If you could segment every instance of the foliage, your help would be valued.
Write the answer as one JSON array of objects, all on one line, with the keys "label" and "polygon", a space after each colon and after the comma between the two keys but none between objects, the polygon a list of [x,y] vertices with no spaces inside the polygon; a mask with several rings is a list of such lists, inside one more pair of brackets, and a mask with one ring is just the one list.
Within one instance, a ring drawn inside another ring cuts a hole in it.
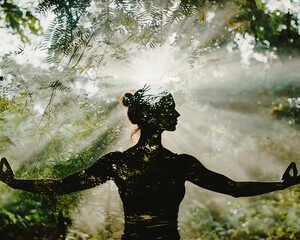
[{"label": "foliage", "polygon": [[[35,10],[46,15],[50,11],[54,13],[55,18],[47,30],[44,44],[49,52],[49,62],[55,62],[85,74],[90,69],[94,69],[110,60],[123,60],[129,57],[133,48],[126,47],[132,44],[135,49],[156,48],[169,41],[171,35],[175,35],[173,45],[185,49],[188,45],[192,54],[191,62],[205,53],[228,45],[231,49],[242,51],[242,46],[246,41],[253,46],[253,50],[264,55],[285,54],[291,54],[300,48],[297,6],[296,2],[291,1],[288,9],[281,8],[275,9],[270,8],[267,1],[255,0],[248,1],[240,0],[227,0],[209,1],[203,0],[167,1],[134,1],[112,0],[107,1],[95,0],[76,1],[72,0],[59,1],[55,0],[42,0]],[[5,14],[9,14],[13,17],[7,17],[7,27],[14,29],[24,36],[22,28],[18,25],[21,21],[24,26],[29,26],[31,32],[35,33],[40,30],[40,26],[35,28],[37,20],[30,12],[26,18],[22,14],[22,9],[12,2],[3,1],[3,7]],[[213,36],[208,40],[201,41],[201,36],[206,29],[211,29]],[[223,11],[227,16],[222,18],[213,17]],[[188,24],[190,31],[184,31]]]},{"label": "foliage", "polygon": [[299,30],[294,23],[298,21],[298,17],[297,13],[293,13],[291,9],[287,12],[282,12],[284,11],[278,9],[274,11],[270,11],[266,6],[265,2],[256,0],[246,1],[241,0],[237,2],[242,10],[237,16],[232,23],[235,24],[237,23],[236,30],[243,33],[247,33],[254,36],[256,44],[258,48],[270,48],[274,47],[278,48],[280,52],[284,52],[297,49],[300,47],[298,39],[299,39]]},{"label": "foliage", "polygon": [[7,240],[36,239],[65,239],[67,232],[67,227],[71,224],[71,220],[62,209],[55,211],[49,207],[49,204],[45,204],[45,200],[41,197],[26,194],[22,194],[18,197],[15,197],[11,203],[0,210],[0,233],[2,238]]},{"label": "foliage", "polygon": [[[247,240],[270,239],[274,240],[293,239],[295,240],[300,238],[299,224],[299,220],[298,216],[300,212],[299,191],[299,186],[292,189],[293,190],[271,194],[267,197],[257,197],[251,200],[236,200],[228,202],[225,212],[216,210],[216,206],[208,204],[206,206],[196,201],[191,206],[189,212],[189,220],[182,226],[184,235],[184,239],[213,239],[227,240],[232,239],[243,239]],[[184,231],[185,228],[190,231]]]},{"label": "foliage", "polygon": [[276,117],[280,118],[284,118],[288,120],[291,125],[295,124],[295,125],[299,126],[300,122],[300,98],[298,97],[291,98],[291,97],[283,97],[275,100],[272,104],[272,112]]},{"label": "foliage", "polygon": [[[128,44],[134,44],[137,49],[154,48],[162,45],[169,40],[170,35],[175,34],[174,46],[184,47],[188,46],[192,47],[192,55],[196,58],[200,56],[205,52],[214,50],[221,46],[232,45],[236,50],[241,47],[236,39],[239,33],[244,37],[248,34],[254,38],[252,43],[256,52],[268,52],[289,53],[299,48],[299,29],[297,25],[298,17],[297,11],[271,10],[266,7],[266,2],[253,0],[249,1],[238,0],[234,1],[180,1],[179,5],[177,1],[127,1],[111,0],[106,2],[98,1],[82,1],[71,6],[67,1],[57,5],[55,1],[46,1],[46,9],[52,7],[57,16],[50,29],[47,39],[50,45],[50,55],[52,60],[61,61],[65,57],[68,64],[73,63],[73,67],[77,67],[82,60],[79,69],[86,68],[95,68],[100,64],[105,64],[105,58],[112,58],[116,60],[121,60],[128,57]],[[209,28],[216,28],[220,31],[207,42],[199,42],[202,30]],[[221,11],[226,11],[226,7],[233,10],[225,19],[209,20],[209,14]],[[66,13],[75,10],[77,18]],[[186,33],[184,25],[189,24],[190,31]],[[99,56],[94,49],[103,49]],[[101,60],[95,62],[95,59]]]},{"label": "foliage", "polygon": [[272,86],[272,89],[269,90],[272,91],[272,95],[274,96],[273,100],[271,104],[271,113],[277,118],[286,120],[289,124],[298,128],[300,123],[300,104],[299,100],[300,87],[298,82],[292,81],[286,78],[286,80]]},{"label": "foliage", "polygon": [[26,28],[28,28],[30,32],[34,34],[38,34],[41,32],[42,28],[38,19],[38,18],[33,15],[32,11],[25,8],[23,8],[19,6],[12,0],[2,0],[0,3],[0,10],[3,12],[0,16],[0,21],[4,21],[6,25],[6,27],[10,29],[15,33],[19,34],[23,42],[29,42],[29,39],[26,32]]},{"label": "foliage", "polygon": [[48,38],[51,38],[50,43],[49,52],[55,47],[55,50],[60,52],[67,53],[71,46],[75,47],[72,41],[77,38],[81,39],[86,42],[85,36],[81,30],[79,25],[79,21],[81,17],[85,12],[91,1],[91,0],[78,1],[70,0],[59,1],[53,0],[46,0],[41,2],[37,8],[38,12],[43,12],[45,15],[49,9],[57,16],[54,21],[48,30],[49,34]]}]

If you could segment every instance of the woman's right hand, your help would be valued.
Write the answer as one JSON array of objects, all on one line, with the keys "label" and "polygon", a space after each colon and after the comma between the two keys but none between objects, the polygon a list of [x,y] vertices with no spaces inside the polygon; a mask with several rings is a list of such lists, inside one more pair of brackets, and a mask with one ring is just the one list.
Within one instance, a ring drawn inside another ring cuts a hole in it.
[{"label": "woman's right hand", "polygon": [[2,181],[7,184],[11,183],[15,178],[15,176],[13,170],[12,171],[11,167],[6,158],[2,158],[0,162],[0,181]]},{"label": "woman's right hand", "polygon": [[[300,175],[298,175],[298,171],[295,162],[291,162],[290,164],[282,176],[280,182],[283,183],[285,187],[289,187],[295,185],[300,184]],[[292,174],[290,173],[291,171],[292,169]]]}]

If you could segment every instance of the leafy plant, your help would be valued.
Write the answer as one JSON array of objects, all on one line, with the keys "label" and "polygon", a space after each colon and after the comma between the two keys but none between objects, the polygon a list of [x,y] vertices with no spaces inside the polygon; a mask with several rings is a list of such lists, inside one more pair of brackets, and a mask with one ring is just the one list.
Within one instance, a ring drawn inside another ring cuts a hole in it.
[{"label": "leafy plant", "polygon": [[37,34],[41,33],[42,27],[40,23],[39,19],[36,18],[30,10],[20,7],[12,0],[4,0],[0,2],[0,9],[2,10],[2,14],[0,16],[0,20],[4,21],[6,25],[6,27],[11,29],[15,33],[19,34],[23,42],[29,42],[29,38],[28,37],[25,28],[29,29],[31,33],[36,34]]},{"label": "leafy plant", "polygon": [[[251,240],[266,239],[278,240],[289,239],[297,240],[300,236],[299,223],[298,215],[300,210],[299,193],[299,187],[294,187],[293,189],[285,192],[274,193],[266,197],[257,197],[253,200],[235,200],[227,202],[226,209],[222,209],[222,211],[218,211],[214,205],[204,205],[196,201],[191,206],[189,210],[189,220],[182,226],[184,235],[184,239],[218,239],[222,240],[243,239]],[[184,231],[185,228],[190,230]]]},{"label": "leafy plant", "polygon": [[293,98],[283,97],[275,100],[272,104],[272,114],[279,118],[284,118],[288,120],[289,124],[293,125],[294,124],[299,126],[300,122],[300,98],[292,97]]}]

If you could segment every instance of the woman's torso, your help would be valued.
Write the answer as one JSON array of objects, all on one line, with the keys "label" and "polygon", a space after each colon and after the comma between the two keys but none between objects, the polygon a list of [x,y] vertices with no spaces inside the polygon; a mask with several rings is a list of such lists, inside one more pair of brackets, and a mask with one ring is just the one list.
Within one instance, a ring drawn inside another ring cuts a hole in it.
[{"label": "woman's torso", "polygon": [[177,229],[177,217],[179,206],[185,194],[185,189],[184,185],[185,181],[184,167],[183,162],[178,155],[171,152],[163,148],[154,150],[143,148],[133,147],[122,153],[119,158],[113,161],[112,166],[112,177],[116,184],[123,203],[125,218],[125,229],[123,239],[179,239],[179,235]]}]

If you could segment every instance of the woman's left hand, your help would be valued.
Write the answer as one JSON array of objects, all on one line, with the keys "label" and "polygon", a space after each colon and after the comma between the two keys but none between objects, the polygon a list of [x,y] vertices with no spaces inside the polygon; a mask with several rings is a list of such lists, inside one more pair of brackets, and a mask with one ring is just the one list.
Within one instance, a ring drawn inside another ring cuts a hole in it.
[{"label": "woman's left hand", "polygon": [[[296,185],[300,183],[300,175],[298,175],[298,171],[295,162],[291,162],[290,164],[282,176],[280,182],[284,184],[287,187],[294,185]],[[292,175],[290,172],[292,169]]]},{"label": "woman's left hand", "polygon": [[11,167],[6,158],[2,158],[0,162],[0,181],[2,181],[7,184],[11,183],[15,178],[15,176],[13,170],[12,171]]}]

